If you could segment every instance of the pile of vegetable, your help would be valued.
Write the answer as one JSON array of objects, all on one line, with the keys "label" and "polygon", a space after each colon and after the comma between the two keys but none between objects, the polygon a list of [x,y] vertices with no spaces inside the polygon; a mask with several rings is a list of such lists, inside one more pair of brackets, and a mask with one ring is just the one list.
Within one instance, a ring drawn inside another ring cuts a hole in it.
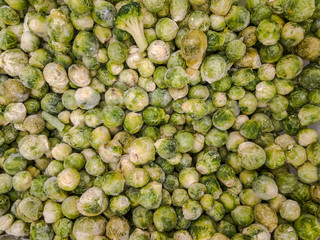
[{"label": "pile of vegetable", "polygon": [[0,0],[0,233],[37,240],[292,240],[317,240],[320,236],[320,226],[317,220],[320,216],[320,145],[318,132],[310,126],[320,121],[320,0],[248,0],[243,7],[237,0],[52,0]]}]

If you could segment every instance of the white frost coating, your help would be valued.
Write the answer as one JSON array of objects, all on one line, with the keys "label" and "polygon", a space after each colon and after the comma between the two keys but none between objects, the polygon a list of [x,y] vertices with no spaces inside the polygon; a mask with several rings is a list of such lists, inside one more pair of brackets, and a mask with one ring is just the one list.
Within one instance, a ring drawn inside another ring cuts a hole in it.
[{"label": "white frost coating", "polygon": [[246,139],[241,135],[239,131],[235,131],[230,133],[227,141],[226,146],[228,150],[233,152],[237,152],[238,146],[242,143],[246,141]]},{"label": "white frost coating", "polygon": [[61,89],[65,88],[68,84],[69,80],[68,81],[67,73],[63,66],[61,64],[53,62],[47,64],[43,70],[43,75],[46,82],[52,87],[56,88]]},{"label": "white frost coating", "polygon": [[192,240],[192,238],[189,232],[185,230],[182,230],[175,232],[173,238],[175,240]]},{"label": "white frost coating", "polygon": [[14,219],[13,215],[9,214],[7,214],[0,217],[0,231],[5,231],[10,228],[14,220]]},{"label": "white frost coating", "polygon": [[56,144],[52,150],[52,155],[56,160],[63,161],[72,153],[72,149],[68,144],[64,143],[58,143],[60,144]]},{"label": "white frost coating", "polygon": [[194,137],[195,138],[194,141],[193,149],[190,151],[193,153],[197,153],[201,151],[202,150],[204,146],[205,138],[203,135],[199,134],[195,134]]},{"label": "white frost coating", "polygon": [[99,103],[100,99],[100,94],[96,91],[90,87],[88,86],[89,87],[78,88],[76,91],[74,96],[77,103],[79,107],[80,107],[87,110],[94,108]]},{"label": "white frost coating", "polygon": [[137,139],[132,142],[128,151],[130,157],[130,161],[137,165],[145,164],[151,161],[155,158],[155,145],[151,138],[146,137],[142,137]]},{"label": "white frost coating", "polygon": [[58,220],[57,217],[59,217],[59,219],[62,215],[61,209],[59,204],[56,203],[51,201],[49,201],[44,205],[43,212],[43,216],[46,223],[53,223]]},{"label": "white frost coating", "polygon": [[79,64],[74,64],[69,67],[68,72],[69,77],[72,82],[79,87],[84,87],[89,85],[91,81],[90,74],[89,70],[83,65]]},{"label": "white frost coating", "polygon": [[148,49],[148,56],[151,61],[157,64],[162,64],[166,62],[169,59],[170,55],[170,49],[168,45],[164,42],[160,40],[154,40],[150,45]]},{"label": "white frost coating", "polygon": [[[271,235],[268,230],[265,226],[261,224],[256,223],[244,228],[242,233],[245,235],[249,235],[251,240],[269,240],[271,239]],[[258,232],[258,233],[253,235],[253,232]],[[260,231],[257,231],[258,230]]]},{"label": "white frost coating", "polygon": [[[96,187],[92,187],[82,194],[78,202],[77,203],[77,207],[80,213],[85,216],[95,216],[99,215],[107,208],[108,204],[108,200],[102,190]],[[87,210],[92,208],[93,206],[97,212],[91,213],[90,214]]]},{"label": "white frost coating", "polygon": [[80,109],[78,109],[73,111],[72,111],[70,115],[70,120],[74,126],[76,126],[84,123],[85,121],[85,114],[84,110]]},{"label": "white frost coating", "polygon": [[105,145],[100,145],[98,151],[99,151],[99,155],[104,162],[109,163],[116,163],[119,161],[121,154],[117,149],[115,151],[115,147],[120,148],[122,148],[121,144],[118,141],[114,140],[112,141]]},{"label": "white frost coating", "polygon": [[280,146],[283,151],[287,151],[291,145],[292,145],[296,144],[295,140],[289,135],[287,134],[283,134],[279,136],[275,139],[275,143]]},{"label": "white frost coating", "polygon": [[28,58],[25,53],[18,49],[10,49],[0,54],[0,67],[9,75],[14,77],[19,76],[21,71],[28,63]]},{"label": "white frost coating", "polygon": [[185,84],[185,86],[179,89],[169,87],[168,90],[169,93],[171,97],[175,100],[176,100],[180,99],[188,95],[189,89],[188,84]]},{"label": "white frost coating", "polygon": [[29,32],[24,32],[21,37],[21,42],[20,46],[23,51],[29,53],[35,51],[38,47],[40,43],[40,42],[39,38],[32,33],[28,31]]},{"label": "white frost coating", "polygon": [[289,221],[294,221],[299,218],[301,211],[299,204],[296,201],[289,199],[287,200],[281,204],[280,209],[280,213],[281,217]]},{"label": "white frost coating", "polygon": [[73,229],[73,233],[77,240],[83,240],[94,239],[95,236],[100,236],[104,235],[107,222],[107,220],[103,217],[100,216],[95,218],[86,217],[78,218],[75,223]]},{"label": "white frost coating", "polygon": [[49,148],[50,145],[47,136],[43,135],[27,135],[20,140],[18,144],[20,154],[25,158],[28,160],[33,160],[38,159],[44,155],[42,154],[44,154],[49,151],[50,147]]},{"label": "white frost coating", "polygon": [[122,155],[118,164],[117,163],[116,171],[120,172],[124,177],[128,177],[132,170],[134,170],[136,168],[134,164],[130,161],[130,158],[128,154],[124,155]]},{"label": "white frost coating", "polygon": [[22,103],[10,103],[6,108],[4,114],[5,119],[9,122],[12,123],[21,123],[26,117],[27,111],[25,105]]},{"label": "white frost coating", "polygon": [[131,88],[136,86],[139,78],[138,74],[135,70],[131,69],[126,69],[122,71],[119,76],[119,80],[118,81],[124,84],[128,87]]},{"label": "white frost coating", "polygon": [[31,18],[28,23],[28,24],[30,31],[37,35],[37,36],[42,37],[46,37],[48,35],[48,31],[47,24],[41,22],[36,19]]}]

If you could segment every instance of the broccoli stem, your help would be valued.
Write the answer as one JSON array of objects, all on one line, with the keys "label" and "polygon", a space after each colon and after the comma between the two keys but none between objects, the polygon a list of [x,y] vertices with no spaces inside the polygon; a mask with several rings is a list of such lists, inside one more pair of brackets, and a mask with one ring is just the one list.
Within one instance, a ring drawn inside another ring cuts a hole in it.
[{"label": "broccoli stem", "polygon": [[53,126],[59,131],[62,132],[65,126],[59,119],[44,111],[43,111],[41,115],[42,115],[43,119]]},{"label": "broccoli stem", "polygon": [[134,39],[137,45],[142,52],[145,51],[148,46],[148,44],[144,34],[143,22],[134,17],[131,17],[127,23],[126,25],[127,27],[126,31],[130,33]]}]

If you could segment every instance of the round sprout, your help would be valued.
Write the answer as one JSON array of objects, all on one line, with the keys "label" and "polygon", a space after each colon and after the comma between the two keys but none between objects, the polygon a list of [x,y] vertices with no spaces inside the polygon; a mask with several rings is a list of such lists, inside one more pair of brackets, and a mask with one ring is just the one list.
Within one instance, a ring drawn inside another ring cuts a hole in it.
[{"label": "round sprout", "polygon": [[32,176],[30,172],[29,174],[29,171],[22,171],[15,174],[12,179],[12,185],[14,190],[22,192],[27,190],[30,188],[32,180]]},{"label": "round sprout", "polygon": [[161,207],[157,209],[154,213],[153,217],[153,221],[157,230],[161,232],[165,231],[169,231],[173,229],[175,226],[177,222],[177,217],[175,212],[173,208],[169,206],[161,206]]},{"label": "round sprout", "polygon": [[278,78],[292,79],[298,76],[302,70],[303,64],[303,62],[301,58],[295,55],[286,55],[280,59],[276,66],[277,74]]},{"label": "round sprout", "polygon": [[[212,55],[206,58],[205,58],[201,66],[201,76],[203,79],[204,80],[210,83],[212,83],[219,80],[226,75],[227,71],[227,65],[225,61],[221,56],[217,55]],[[210,67],[215,64],[215,68]]]},{"label": "round sprout", "polygon": [[297,45],[303,40],[304,36],[304,29],[298,24],[294,22],[288,22],[282,27],[281,32],[281,38],[280,40],[283,45],[287,47],[293,47]]},{"label": "round sprout", "polygon": [[261,21],[256,30],[256,34],[257,38],[263,45],[267,45],[267,46],[276,44],[279,41],[280,37],[280,28],[279,24],[274,21],[270,19],[266,19],[262,21]]},{"label": "round sprout", "polygon": [[255,238],[260,239],[258,238],[269,240],[271,239],[271,235],[268,230],[264,225],[258,223],[254,223],[244,229],[243,229],[242,233],[247,236],[254,239]]},{"label": "round sprout", "polygon": [[302,1],[298,3],[296,3],[291,0],[287,1],[286,1],[283,7],[284,11],[284,15],[288,20],[296,22],[302,22],[311,16],[312,16],[313,13],[315,9],[314,1],[308,2],[310,1]]},{"label": "round sprout", "polygon": [[227,25],[232,31],[239,32],[246,28],[249,24],[250,22],[250,12],[243,7],[239,6],[232,6],[231,10],[228,13],[225,17],[225,20]]},{"label": "round sprout", "polygon": [[80,213],[85,216],[95,216],[99,215],[107,208],[108,204],[108,200],[107,198],[101,189],[94,187],[92,187],[82,194],[78,202],[77,203],[77,207]]},{"label": "round sprout", "polygon": [[249,226],[254,220],[254,214],[252,208],[248,206],[237,206],[231,213],[231,215],[233,220],[237,226],[244,227]]},{"label": "round sprout", "polygon": [[72,234],[78,239],[83,240],[88,239],[92,239],[96,236],[101,236],[105,234],[107,221],[104,217],[100,216],[96,216],[94,217],[81,217],[76,220],[73,227]]},{"label": "round sprout", "polygon": [[18,205],[16,210],[19,217],[21,219],[26,222],[30,222],[29,223],[37,221],[40,217],[41,218],[43,210],[43,205],[41,201],[37,198],[35,197],[29,196],[20,201]]},{"label": "round sprout", "polygon": [[297,234],[295,230],[291,225],[287,224],[281,224],[276,228],[274,232],[274,236],[275,240],[284,240],[288,238],[289,237],[290,239],[297,240],[298,238]]},{"label": "round sprout", "polygon": [[130,161],[137,165],[145,164],[155,159],[155,152],[154,143],[151,138],[146,137],[142,137],[133,141],[130,146],[129,151]]},{"label": "round sprout", "polygon": [[125,105],[130,111],[137,112],[142,111],[149,103],[149,99],[147,94],[142,88],[136,87],[135,88],[131,88],[127,90],[124,94],[124,101]]},{"label": "round sprout", "polygon": [[165,43],[166,42],[160,40],[156,40],[151,43],[148,49],[148,57],[153,63],[158,64],[162,64],[166,63],[170,56],[170,50],[169,45]]},{"label": "round sprout", "polygon": [[210,26],[210,19],[208,15],[202,11],[196,10],[191,13],[188,18],[188,23],[189,29],[196,29],[200,30],[204,32],[208,31]]},{"label": "round sprout", "polygon": [[50,200],[46,202],[43,209],[43,216],[46,223],[53,223],[57,221],[61,218],[62,218],[61,205],[58,203],[54,202]]},{"label": "round sprout", "polygon": [[76,90],[74,97],[77,104],[80,108],[88,110],[93,108],[98,104],[100,100],[100,96],[98,92],[90,87],[84,87]]},{"label": "round sprout", "polygon": [[114,26],[114,18],[116,13],[116,9],[115,8],[111,3],[107,2],[97,2],[99,3],[94,3],[93,10],[93,18],[95,22],[103,27],[109,28]]},{"label": "round sprout", "polygon": [[235,61],[239,60],[245,55],[246,51],[246,46],[242,41],[237,39],[230,42],[226,45],[226,55],[231,61]]},{"label": "round sprout", "polygon": [[261,203],[263,204],[257,204],[254,208],[254,215],[255,219],[257,222],[262,224],[268,228],[269,232],[273,232],[274,230],[277,226],[278,222],[278,218],[276,212],[267,204]]},{"label": "round sprout", "polygon": [[64,216],[65,216],[70,219],[75,219],[79,217],[80,215],[80,213],[77,207],[77,203],[79,199],[79,197],[77,196],[70,196],[63,201],[61,205],[61,210]]},{"label": "round sprout", "polygon": [[198,219],[201,215],[203,211],[202,207],[201,206],[198,201],[197,201],[190,199],[184,203],[182,207],[183,213],[184,218],[188,220],[194,220]]},{"label": "round sprout", "polygon": [[311,184],[317,181],[318,180],[317,171],[317,167],[310,162],[305,162],[304,164],[299,167],[297,172],[298,172],[299,179],[303,182],[309,184]]},{"label": "round sprout", "polygon": [[300,215],[300,207],[298,203],[296,201],[292,200],[287,200],[281,204],[279,211],[282,218],[289,221],[294,221],[298,219]]},{"label": "round sprout", "polygon": [[80,175],[78,171],[76,169],[72,168],[66,168],[60,172],[57,176],[57,178],[58,186],[62,189],[66,191],[71,191],[75,189],[78,185],[80,181]]},{"label": "round sprout", "polygon": [[257,169],[263,165],[265,163],[266,159],[266,154],[262,148],[256,144],[251,142],[244,142],[239,145],[238,150],[238,156],[242,166],[243,167],[248,170],[253,170]]},{"label": "round sprout", "polygon": [[271,178],[267,176],[259,176],[253,183],[253,189],[255,193],[260,199],[265,200],[269,200],[277,196],[278,194],[278,188],[274,180]]},{"label": "round sprout", "polygon": [[47,137],[44,135],[28,135],[24,137],[19,141],[19,151],[21,155],[25,158],[29,160],[34,160],[39,158],[43,156],[49,149],[49,143]]},{"label": "round sprout", "polygon": [[157,23],[155,27],[156,34],[159,39],[163,41],[169,41],[173,40],[176,36],[178,31],[178,26],[174,21],[169,18],[161,18]]},{"label": "round sprout", "polygon": [[0,174],[0,180],[2,184],[1,183],[0,193],[3,194],[7,193],[11,190],[13,185],[12,180],[13,180],[11,176],[5,173],[1,173],[3,174]]}]

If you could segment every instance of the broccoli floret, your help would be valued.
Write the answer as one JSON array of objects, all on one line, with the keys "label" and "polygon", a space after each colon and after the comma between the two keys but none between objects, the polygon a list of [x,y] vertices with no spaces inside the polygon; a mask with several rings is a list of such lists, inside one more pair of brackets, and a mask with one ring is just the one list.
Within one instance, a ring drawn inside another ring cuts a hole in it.
[{"label": "broccoli floret", "polygon": [[136,2],[132,2],[132,3],[122,6],[119,11],[116,17],[115,22],[117,28],[126,31],[131,34],[135,41],[138,46],[142,52],[147,48],[148,44],[145,37],[144,33],[143,22],[143,15],[142,13],[140,4]]}]

